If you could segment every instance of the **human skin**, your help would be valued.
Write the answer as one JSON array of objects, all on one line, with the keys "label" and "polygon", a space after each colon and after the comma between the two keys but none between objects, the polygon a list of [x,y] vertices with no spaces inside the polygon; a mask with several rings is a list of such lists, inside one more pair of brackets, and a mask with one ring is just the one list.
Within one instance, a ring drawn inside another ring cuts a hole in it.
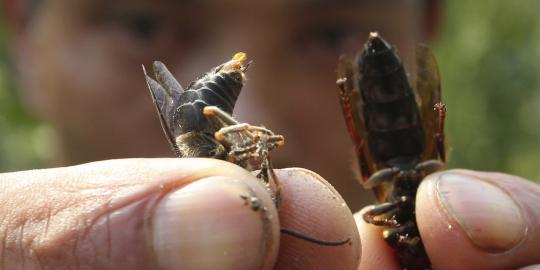
[{"label": "human skin", "polygon": [[[279,218],[264,219],[264,213],[252,210],[239,195],[248,193],[259,198],[267,209],[267,217],[275,217],[277,213],[273,203],[261,183],[250,173],[230,163],[208,159],[126,159],[104,161],[69,167],[0,174],[0,244],[0,269],[259,269],[289,269],[354,269],[359,264],[358,269],[399,269],[391,250],[382,238],[381,229],[363,222],[360,213],[355,214],[356,222],[342,199],[328,183],[313,172],[297,168],[276,171],[283,188],[283,203],[279,211]],[[540,220],[540,186],[520,178],[505,174],[455,170],[435,173],[423,181],[417,195],[417,213],[419,229],[434,269],[534,269],[539,266]],[[349,244],[336,247],[321,246],[278,233],[281,226],[326,240],[351,239]]]},{"label": "human skin", "polygon": [[[416,199],[416,211],[418,227],[425,247],[434,269],[540,269],[540,207],[540,185],[516,176],[499,173],[464,170],[450,170],[436,173],[427,177],[420,185]],[[362,241],[362,259],[358,269],[399,269],[391,250],[382,238],[381,228],[365,223],[360,213],[355,214]]]},{"label": "human skin", "polygon": [[[334,269],[354,269],[360,257],[359,235],[351,212],[337,192],[317,174],[303,169],[289,169],[276,171],[282,185],[283,197],[279,215],[266,189],[254,175],[231,163],[210,159],[125,159],[96,162],[70,167],[0,174],[0,265],[0,269],[269,269],[275,264],[280,270],[292,266],[304,269],[338,267]],[[278,233],[281,226],[313,237],[332,241],[350,239],[347,244],[335,247],[321,246]],[[257,197],[266,211],[253,211],[241,196],[246,194]]]},{"label": "human skin", "polygon": [[3,0],[10,28],[13,53],[19,84],[27,105],[39,118],[52,125],[56,135],[58,150],[55,167],[114,158],[172,156],[160,127],[141,69],[141,64],[150,65],[153,60],[162,60],[184,86],[214,66],[227,60],[237,51],[245,51],[254,62],[247,73],[248,80],[236,106],[235,115],[239,121],[267,127],[286,137],[286,146],[272,153],[275,167],[302,167],[312,169],[330,180],[354,210],[373,201],[371,193],[359,187],[352,174],[352,149],[341,114],[335,82],[335,70],[339,55],[346,53],[351,55],[360,49],[370,31],[378,31],[395,46],[406,63],[412,63],[415,43],[426,40],[424,19],[427,15],[421,9],[423,0],[404,1],[393,0],[373,1],[216,1],[152,1],[146,0],[128,1],[82,0],[36,1],[40,4],[33,10],[23,5],[31,1]]}]

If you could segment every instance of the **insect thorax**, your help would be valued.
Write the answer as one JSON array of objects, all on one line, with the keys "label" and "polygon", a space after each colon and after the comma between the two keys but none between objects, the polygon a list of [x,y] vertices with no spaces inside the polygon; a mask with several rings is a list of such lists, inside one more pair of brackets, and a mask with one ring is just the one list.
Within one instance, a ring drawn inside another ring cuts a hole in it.
[{"label": "insect thorax", "polygon": [[227,153],[223,145],[216,140],[213,135],[205,132],[192,131],[187,133],[182,134],[176,137],[176,144],[180,153],[180,157],[205,157],[221,159],[225,159],[227,154]]}]

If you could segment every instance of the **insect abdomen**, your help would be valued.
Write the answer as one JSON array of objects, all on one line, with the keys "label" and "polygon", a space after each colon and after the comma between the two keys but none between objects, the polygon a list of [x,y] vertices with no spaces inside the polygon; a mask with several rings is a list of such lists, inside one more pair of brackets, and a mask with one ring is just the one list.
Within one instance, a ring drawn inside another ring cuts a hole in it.
[{"label": "insect abdomen", "polygon": [[218,107],[229,114],[232,114],[235,104],[243,85],[241,81],[227,73],[216,73],[211,80],[198,81],[192,85],[191,89],[195,90],[199,95],[200,99],[212,105]]},{"label": "insect abdomen", "polygon": [[227,73],[217,73],[208,75],[192,84],[189,88],[180,95],[178,102],[179,105],[174,113],[173,119],[173,123],[180,128],[179,134],[183,134],[194,131],[199,132],[207,132],[212,134],[217,131],[213,126],[209,124],[207,119],[202,113],[203,108],[207,106],[215,106],[232,115],[233,108],[243,86],[241,81],[239,81],[234,77]]},{"label": "insect abdomen", "polygon": [[393,160],[417,160],[421,155],[424,148],[424,133],[421,123],[418,109],[415,98],[408,81],[403,65],[391,46],[375,34],[366,44],[358,64],[359,72],[359,86],[363,101],[363,112],[368,139],[369,148],[376,163],[389,163]]}]

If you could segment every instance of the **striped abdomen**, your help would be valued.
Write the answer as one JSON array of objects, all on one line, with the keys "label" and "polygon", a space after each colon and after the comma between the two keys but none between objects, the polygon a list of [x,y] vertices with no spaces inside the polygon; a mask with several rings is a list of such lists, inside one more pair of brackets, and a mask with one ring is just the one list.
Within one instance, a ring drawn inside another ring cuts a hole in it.
[{"label": "striped abdomen", "polygon": [[424,133],[417,104],[413,93],[408,81],[403,65],[391,46],[382,39],[377,37],[369,40],[366,44],[358,63],[359,73],[359,85],[363,101],[363,112],[369,147],[372,157],[376,163],[382,163],[388,166],[411,164],[418,160],[424,149]]},{"label": "striped abdomen", "polygon": [[216,106],[227,113],[232,114],[234,106],[242,88],[244,79],[244,72],[247,68],[245,53],[237,53],[231,60],[213,69],[192,83],[185,91],[163,63],[156,61],[153,65],[155,79],[144,73],[159,115],[162,126],[168,140],[176,155],[180,157],[222,157],[220,144],[214,138],[214,133],[221,127],[216,127],[214,123],[210,123],[203,113],[204,106]]},{"label": "striped abdomen", "polygon": [[216,106],[229,114],[232,114],[235,103],[239,95],[243,85],[241,78],[230,73],[212,72],[200,79],[190,85],[190,87],[181,94],[177,102],[177,106],[172,116],[172,124],[178,128],[178,135],[193,131],[197,131],[213,133],[217,131],[209,124],[207,119],[202,113],[203,108],[207,106]]}]

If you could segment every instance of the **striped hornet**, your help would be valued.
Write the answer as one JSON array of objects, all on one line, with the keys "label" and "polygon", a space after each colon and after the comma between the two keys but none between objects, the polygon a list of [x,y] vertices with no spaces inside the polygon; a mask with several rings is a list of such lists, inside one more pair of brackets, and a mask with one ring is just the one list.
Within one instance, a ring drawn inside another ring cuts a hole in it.
[{"label": "striped hornet", "polygon": [[395,251],[396,257],[403,269],[431,269],[431,264],[425,250],[417,227],[415,213],[415,199],[418,186],[425,176],[443,168],[446,157],[444,130],[444,123],[446,108],[441,99],[439,70],[435,59],[429,48],[423,45],[417,45],[416,58],[417,71],[415,93],[411,87],[404,68],[393,47],[374,31],[354,61],[344,56],[339,59],[337,84],[339,91],[340,102],[350,136],[354,144],[361,174],[361,182],[365,188],[373,189],[379,204],[371,206],[362,216],[367,223],[385,227],[382,236]]},{"label": "striped hornet", "polygon": [[247,62],[247,57],[245,53],[236,53],[231,60],[214,68],[193,82],[184,90],[163,63],[156,61],[153,65],[155,79],[149,76],[143,66],[144,73],[164,132],[170,145],[177,157],[206,157],[227,160],[249,170],[261,169],[259,177],[267,186],[275,202],[279,203],[280,192],[278,183],[273,174],[268,153],[275,148],[284,144],[283,136],[274,134],[271,130],[238,122],[230,116],[245,81],[245,73],[251,62]]},{"label": "striped hornet", "polygon": [[[143,66],[145,77],[164,132],[173,151],[177,157],[201,157],[214,158],[229,161],[250,171],[259,170],[257,177],[266,187],[278,209],[280,202],[280,185],[274,173],[269,154],[272,150],[284,144],[284,137],[273,132],[266,128],[236,121],[231,115],[246,78],[245,73],[251,63],[245,53],[239,52],[234,55],[232,59],[214,68],[193,82],[185,90],[162,62],[157,61],[153,63],[154,78],[150,77]],[[342,245],[348,243],[349,239],[338,241],[324,241],[284,228],[280,228],[282,233],[321,245],[333,246]],[[267,211],[261,205],[258,198],[243,194],[239,196],[255,211]]]}]

